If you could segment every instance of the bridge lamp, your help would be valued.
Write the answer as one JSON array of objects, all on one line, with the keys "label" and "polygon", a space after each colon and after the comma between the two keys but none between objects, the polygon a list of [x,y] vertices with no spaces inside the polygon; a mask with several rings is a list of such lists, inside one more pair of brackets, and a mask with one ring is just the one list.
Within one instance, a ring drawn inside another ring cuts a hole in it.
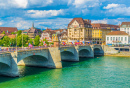
[{"label": "bridge lamp", "polygon": [[17,51],[17,33],[16,35],[16,53]]}]

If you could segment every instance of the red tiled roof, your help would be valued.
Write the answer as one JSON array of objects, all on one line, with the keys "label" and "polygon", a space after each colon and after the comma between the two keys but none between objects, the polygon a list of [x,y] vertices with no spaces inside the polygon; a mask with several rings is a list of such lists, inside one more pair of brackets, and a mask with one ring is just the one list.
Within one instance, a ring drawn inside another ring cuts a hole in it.
[{"label": "red tiled roof", "polygon": [[84,28],[84,25],[89,24],[89,25],[91,24],[87,21],[90,21],[85,19],[84,21],[82,18],[74,18],[68,25],[68,27],[76,20],[81,26],[82,24]]},{"label": "red tiled roof", "polygon": [[29,29],[23,30],[23,32],[24,32],[27,33],[25,32],[30,33],[36,33],[43,32],[41,30],[33,27],[32,27]]},{"label": "red tiled roof", "polygon": [[9,38],[13,38],[13,39],[17,36],[13,34],[12,35],[8,35]]},{"label": "red tiled roof", "polygon": [[130,27],[130,22],[122,22],[121,26],[126,25],[126,27]]},{"label": "red tiled roof", "polygon": [[94,29],[99,29],[97,28],[102,29],[109,29],[114,28],[115,29],[119,28],[119,25],[114,25],[108,24],[96,23],[91,23],[91,24]]},{"label": "red tiled roof", "polygon": [[[6,34],[6,35],[11,34],[13,32],[17,32],[18,31],[16,27],[0,27],[0,32],[1,34],[4,30]],[[8,34],[7,32],[8,30]]]},{"label": "red tiled roof", "polygon": [[4,37],[6,35],[4,34],[0,34],[0,39]]},{"label": "red tiled roof", "polygon": [[126,32],[122,31],[114,31],[107,34],[108,35],[128,35]]}]

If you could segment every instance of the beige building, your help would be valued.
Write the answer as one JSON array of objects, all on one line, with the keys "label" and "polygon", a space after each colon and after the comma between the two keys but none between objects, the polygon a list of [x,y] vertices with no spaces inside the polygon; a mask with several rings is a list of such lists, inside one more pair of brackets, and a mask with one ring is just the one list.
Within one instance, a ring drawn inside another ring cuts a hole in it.
[{"label": "beige building", "polygon": [[34,24],[32,24],[32,27],[28,29],[22,31],[23,33],[24,34],[29,36],[27,37],[34,39],[37,35],[41,36],[42,32],[41,30],[34,27]]},{"label": "beige building", "polygon": [[90,42],[92,39],[92,30],[91,21],[87,19],[86,20],[81,18],[74,18],[68,25],[68,31],[67,29],[68,35],[68,42],[77,42],[78,39],[80,43],[81,42],[83,41],[86,42]]}]

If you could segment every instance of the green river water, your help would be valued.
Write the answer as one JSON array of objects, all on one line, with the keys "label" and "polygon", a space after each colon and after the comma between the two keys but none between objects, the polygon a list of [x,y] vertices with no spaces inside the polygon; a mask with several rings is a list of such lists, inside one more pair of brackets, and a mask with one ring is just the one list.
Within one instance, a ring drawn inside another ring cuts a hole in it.
[{"label": "green river water", "polygon": [[19,66],[20,77],[14,78],[0,76],[0,88],[130,88],[130,58],[124,57],[115,57],[101,56],[103,57],[87,58],[80,58],[80,62],[62,62],[63,66],[63,68],[61,69],[53,69],[43,68],[33,67]]}]

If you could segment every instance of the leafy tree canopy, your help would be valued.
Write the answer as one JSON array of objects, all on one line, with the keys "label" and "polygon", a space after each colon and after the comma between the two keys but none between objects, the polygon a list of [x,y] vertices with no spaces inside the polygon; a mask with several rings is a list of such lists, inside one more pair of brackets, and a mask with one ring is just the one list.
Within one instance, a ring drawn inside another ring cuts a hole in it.
[{"label": "leafy tree canopy", "polygon": [[39,35],[37,35],[34,40],[35,46],[38,46],[40,42],[40,38]]},{"label": "leafy tree canopy", "polygon": [[2,33],[2,34],[6,34],[4,30]]}]

